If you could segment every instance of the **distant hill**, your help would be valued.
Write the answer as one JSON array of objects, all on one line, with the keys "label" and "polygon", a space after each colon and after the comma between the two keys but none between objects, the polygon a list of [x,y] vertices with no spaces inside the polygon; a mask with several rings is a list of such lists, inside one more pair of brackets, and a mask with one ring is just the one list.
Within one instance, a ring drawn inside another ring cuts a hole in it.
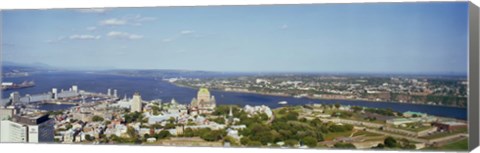
[{"label": "distant hill", "polygon": [[3,61],[1,67],[2,65],[2,73],[13,72],[31,72],[36,71],[53,69],[52,67],[46,64],[42,63],[32,63],[28,64],[12,62],[8,61]]},{"label": "distant hill", "polygon": [[229,73],[221,72],[205,71],[183,70],[158,69],[152,69],[150,70],[115,70],[101,71],[106,73],[119,75],[130,76],[152,77],[167,78],[177,77],[196,78],[201,78],[220,77],[227,77],[245,75],[247,74],[239,73]]}]

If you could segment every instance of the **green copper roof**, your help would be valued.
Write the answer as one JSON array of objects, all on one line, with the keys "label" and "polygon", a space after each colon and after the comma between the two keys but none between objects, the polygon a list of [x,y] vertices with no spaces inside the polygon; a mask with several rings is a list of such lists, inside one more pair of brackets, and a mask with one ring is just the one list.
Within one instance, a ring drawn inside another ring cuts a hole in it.
[{"label": "green copper roof", "polygon": [[201,87],[198,92],[198,94],[210,94],[209,90],[207,88]]}]

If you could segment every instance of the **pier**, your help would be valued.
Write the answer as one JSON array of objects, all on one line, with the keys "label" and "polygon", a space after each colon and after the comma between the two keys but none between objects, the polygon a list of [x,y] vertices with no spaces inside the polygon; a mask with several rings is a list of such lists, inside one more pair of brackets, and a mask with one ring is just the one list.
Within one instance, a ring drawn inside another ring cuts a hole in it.
[{"label": "pier", "polygon": [[13,92],[9,98],[3,99],[1,100],[0,105],[15,104],[31,105],[46,104],[69,105],[78,105],[87,103],[108,102],[112,102],[118,100],[116,93],[116,90],[114,90],[108,89],[107,93],[102,93],[88,92],[83,90],[79,90],[77,86],[73,85],[72,87],[67,90],[62,90],[58,91],[57,88],[53,88],[50,92],[45,93],[33,94],[32,95],[28,94],[21,96],[19,92]]}]

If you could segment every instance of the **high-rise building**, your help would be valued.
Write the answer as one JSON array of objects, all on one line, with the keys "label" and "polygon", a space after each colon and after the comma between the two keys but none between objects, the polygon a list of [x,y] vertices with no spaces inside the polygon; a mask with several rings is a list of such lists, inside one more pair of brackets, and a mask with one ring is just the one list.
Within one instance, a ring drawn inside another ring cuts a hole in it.
[{"label": "high-rise building", "polygon": [[21,116],[17,115],[13,116],[12,120],[5,120],[1,121],[0,136],[0,142],[26,142],[30,143],[49,142],[54,142],[54,121],[48,117],[48,114],[37,114],[35,115],[29,115]]},{"label": "high-rise building", "polygon": [[72,91],[76,93],[78,93],[78,86],[77,85],[73,85],[72,87]]},{"label": "high-rise building", "polygon": [[113,91],[113,95],[116,99],[118,97],[117,92],[117,90],[115,88]]},{"label": "high-rise building", "polygon": [[5,108],[0,108],[0,121],[3,120],[7,120],[11,118],[12,118],[16,111],[14,106],[9,106]]},{"label": "high-rise building", "polygon": [[12,92],[10,95],[11,104],[9,105],[15,105],[15,103],[19,103],[20,101],[20,97],[21,99],[20,94],[19,92]]},{"label": "high-rise building", "polygon": [[140,95],[137,91],[133,96],[132,98],[131,111],[132,112],[142,112],[142,100]]},{"label": "high-rise building", "polygon": [[52,88],[52,98],[56,100],[57,98],[58,100],[58,92],[57,88]]}]

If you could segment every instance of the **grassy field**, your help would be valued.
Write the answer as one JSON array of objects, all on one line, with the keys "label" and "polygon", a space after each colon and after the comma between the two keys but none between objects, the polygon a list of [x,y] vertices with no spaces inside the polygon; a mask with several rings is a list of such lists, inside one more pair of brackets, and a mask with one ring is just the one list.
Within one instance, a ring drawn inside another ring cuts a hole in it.
[{"label": "grassy field", "polygon": [[327,141],[332,140],[339,137],[348,137],[350,136],[352,132],[350,131],[346,131],[348,132],[341,132],[333,133],[329,133],[324,136],[324,139]]},{"label": "grassy field", "polygon": [[440,147],[433,147],[425,148],[425,150],[440,150],[457,151],[461,151],[468,150],[468,138],[464,138],[464,139],[448,144]]},{"label": "grassy field", "polygon": [[419,126],[415,127],[411,126],[412,127],[399,127],[397,128],[401,129],[414,132],[418,132],[430,129],[433,127],[429,126]]},{"label": "grassy field", "polygon": [[202,139],[198,137],[192,137],[190,138],[174,138],[159,140],[155,142],[151,143],[144,143],[147,145],[155,145],[174,146],[202,146],[215,147],[219,147],[223,146],[222,142],[209,142]]},{"label": "grassy field", "polygon": [[433,139],[447,136],[456,134],[461,133],[466,133],[468,132],[467,128],[463,128],[465,129],[461,129],[451,132],[445,132],[434,134],[429,136],[421,137],[422,138],[429,139]]},{"label": "grassy field", "polygon": [[356,136],[363,136],[361,135],[368,137],[372,137],[381,136],[383,135],[378,134],[365,131],[361,130],[353,134],[354,138]]}]

